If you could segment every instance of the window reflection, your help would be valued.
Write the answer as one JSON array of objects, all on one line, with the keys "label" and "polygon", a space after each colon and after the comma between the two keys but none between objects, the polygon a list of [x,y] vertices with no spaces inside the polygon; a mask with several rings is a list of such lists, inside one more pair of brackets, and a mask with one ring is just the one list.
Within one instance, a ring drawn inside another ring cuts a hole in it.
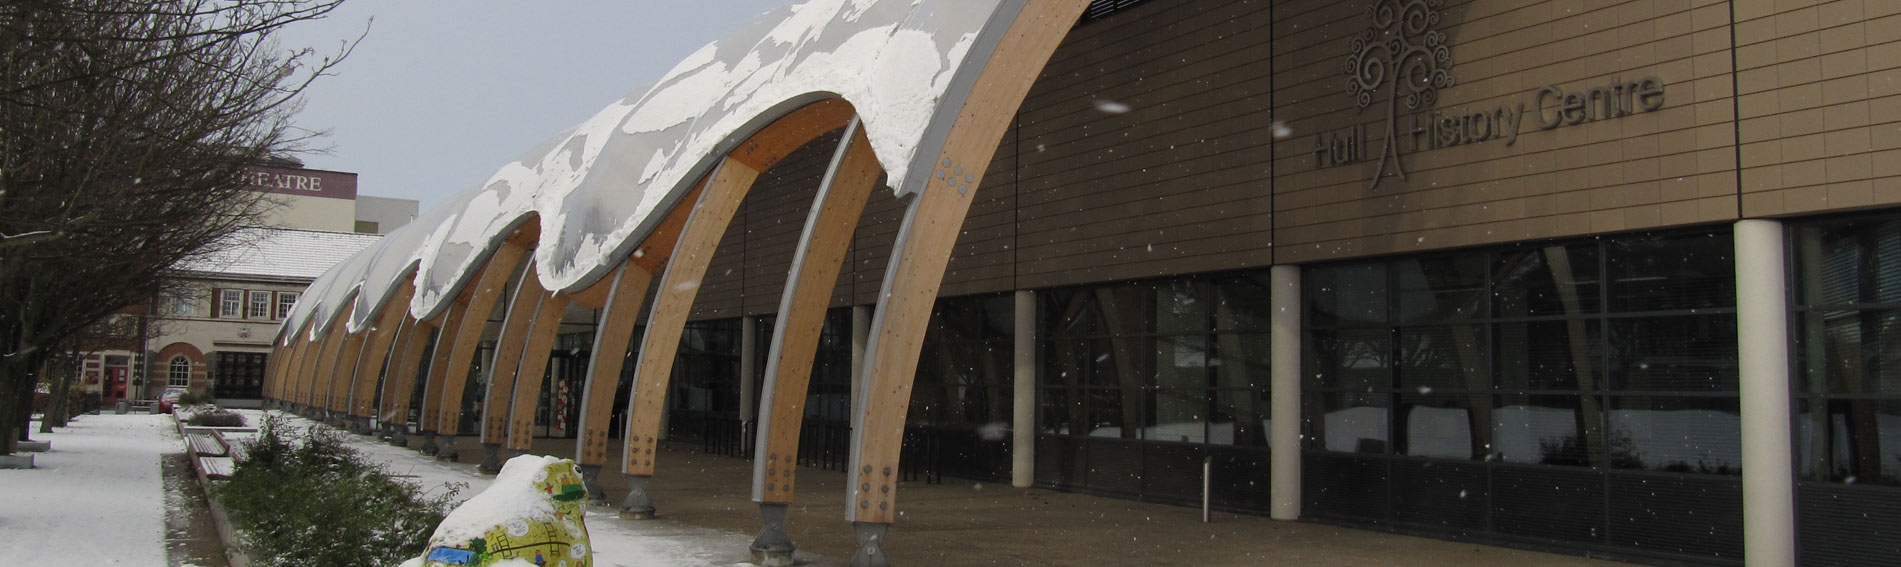
[{"label": "window reflection", "polygon": [[1041,430],[1046,434],[1109,437],[1157,442],[1265,446],[1268,414],[1267,323],[1269,319],[1266,272],[1075,287],[1038,294],[1046,338],[1041,345],[1043,410]]},{"label": "window reflection", "polygon": [[[1709,474],[1737,474],[1739,449],[1734,280],[1730,234],[1722,229],[1639,234],[1307,268],[1303,284],[1307,300],[1303,403],[1310,450],[1530,465],[1617,468]],[[1392,305],[1392,322],[1383,314]]]},{"label": "window reflection", "polygon": [[1795,349],[1800,383],[1796,429],[1798,470],[1804,481],[1901,486],[1901,316],[1901,236],[1901,221],[1891,214],[1810,221],[1794,227],[1793,259],[1797,300]]}]

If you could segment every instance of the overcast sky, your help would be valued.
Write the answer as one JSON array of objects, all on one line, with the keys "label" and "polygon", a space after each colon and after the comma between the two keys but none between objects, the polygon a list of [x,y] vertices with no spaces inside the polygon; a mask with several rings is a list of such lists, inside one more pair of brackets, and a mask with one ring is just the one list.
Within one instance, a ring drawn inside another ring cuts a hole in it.
[{"label": "overcast sky", "polygon": [[785,0],[572,0],[559,2],[351,0],[325,20],[291,27],[279,40],[286,47],[310,46],[328,52],[368,29],[368,35],[332,77],[324,77],[309,92],[297,125],[331,133],[315,145],[329,148],[327,154],[302,155],[307,167],[358,173],[360,194],[416,199],[426,211],[450,195],[483,182],[502,165],[658,77],[690,53]]}]

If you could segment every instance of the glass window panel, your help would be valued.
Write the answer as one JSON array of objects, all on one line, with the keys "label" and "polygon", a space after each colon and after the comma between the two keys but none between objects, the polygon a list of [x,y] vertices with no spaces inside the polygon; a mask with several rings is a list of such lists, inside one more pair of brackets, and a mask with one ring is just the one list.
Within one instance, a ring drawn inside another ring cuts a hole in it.
[{"label": "glass window panel", "polygon": [[1137,429],[1142,422],[1142,402],[1139,389],[1134,396],[1125,396],[1123,390],[1108,388],[1095,388],[1082,391],[1086,401],[1087,436],[1112,437],[1127,439],[1137,439]]},{"label": "glass window panel", "polygon": [[1488,448],[1485,440],[1475,437],[1475,433],[1489,434],[1491,399],[1490,394],[1454,395],[1431,395],[1400,393],[1396,414],[1399,420],[1397,431],[1401,440],[1398,452],[1406,456],[1470,460]]},{"label": "glass window panel", "polygon": [[1490,418],[1492,424],[1491,455],[1494,460],[1513,463],[1576,466],[1593,466],[1595,456],[1604,454],[1601,422],[1602,412],[1597,398],[1562,395],[1531,395],[1509,394],[1499,396]]},{"label": "glass window panel", "polygon": [[1738,390],[1736,321],[1733,314],[1614,319],[1609,322],[1611,337],[1611,388],[1621,390],[1731,392]]},{"label": "glass window panel", "polygon": [[1493,266],[1494,288],[1494,315],[1498,317],[1517,317],[1551,315],[1572,315],[1597,312],[1599,305],[1599,251],[1595,243],[1565,246],[1548,246],[1513,250],[1501,253]]},{"label": "glass window panel", "polygon": [[[1072,390],[1061,388],[1043,388],[1041,392],[1039,426],[1039,432],[1054,435],[1069,435],[1076,434],[1074,425],[1082,420],[1082,407],[1079,399],[1071,394]],[[1079,393],[1079,389],[1072,392]]]},{"label": "glass window panel", "polygon": [[1367,263],[1345,266],[1323,267],[1309,270],[1302,279],[1308,309],[1307,324],[1312,327],[1330,327],[1346,325],[1361,325],[1387,322],[1388,295],[1385,264],[1381,263]]},{"label": "glass window panel", "polygon": [[1113,335],[1139,335],[1153,332],[1156,324],[1153,313],[1156,293],[1153,285],[1146,283],[1130,283],[1120,285],[1100,286],[1091,290],[1101,311],[1104,332]]},{"label": "glass window panel", "polygon": [[1309,438],[1319,443],[1321,449],[1332,452],[1384,454],[1389,440],[1389,394],[1366,394],[1354,392],[1321,392],[1308,396],[1309,400],[1319,407],[1303,413],[1308,416]]},{"label": "glass window panel", "polygon": [[1862,311],[1806,311],[1797,314],[1799,329],[1796,354],[1803,377],[1804,390],[1812,393],[1901,395],[1901,310],[1866,310]]},{"label": "glass window panel", "polygon": [[1610,310],[1619,312],[1733,307],[1736,303],[1732,237],[1726,228],[1719,232],[1668,233],[1649,233],[1606,239],[1610,276]]},{"label": "glass window panel", "polygon": [[1015,298],[1011,293],[977,298],[970,298],[965,300],[977,303],[982,311],[983,327],[984,331],[981,337],[986,340],[1003,340],[1007,345],[1009,340],[1015,336]]},{"label": "glass window panel", "polygon": [[1483,315],[1487,270],[1485,258],[1483,254],[1462,254],[1400,260],[1393,263],[1398,291],[1398,317],[1400,322],[1431,322],[1464,320]]},{"label": "glass window panel", "polygon": [[1197,389],[1209,387],[1207,335],[1192,335],[1188,336],[1168,336],[1156,337],[1149,341],[1154,346],[1155,374],[1155,383],[1158,387],[1178,389],[1187,388]]},{"label": "glass window panel", "polygon": [[1214,355],[1207,364],[1213,371],[1216,386],[1227,388],[1244,388],[1267,389],[1270,382],[1270,371],[1268,359],[1270,348],[1268,335],[1264,333],[1223,333],[1214,336]]},{"label": "glass window panel", "polygon": [[281,292],[277,294],[277,307],[276,318],[281,319],[287,318],[299,297],[299,293],[285,292]]},{"label": "glass window panel", "polygon": [[1208,317],[1207,282],[1197,280],[1173,279],[1156,286],[1155,293],[1154,327],[1156,332],[1166,334],[1206,332],[1209,326]]},{"label": "glass window panel", "polygon": [[1609,460],[1615,468],[1727,475],[1739,475],[1741,471],[1740,415],[1736,397],[1618,396],[1611,398],[1607,443]]},{"label": "glass window panel", "polygon": [[1596,320],[1571,319],[1546,321],[1501,323],[1494,325],[1496,384],[1498,389],[1509,391],[1540,390],[1575,390],[1592,391],[1601,389],[1602,349],[1601,323]]},{"label": "glass window panel", "polygon": [[1406,328],[1399,331],[1399,388],[1409,392],[1429,393],[1436,390],[1484,390],[1492,388],[1485,371],[1487,341],[1483,325],[1458,325],[1442,327]]},{"label": "glass window panel", "polygon": [[1863,218],[1806,224],[1795,231],[1796,286],[1801,303],[1810,305],[1901,301],[1901,222],[1890,218]]},{"label": "glass window panel", "polygon": [[1268,330],[1270,323],[1270,289],[1267,272],[1260,271],[1218,279],[1213,282],[1213,304],[1215,330]]},{"label": "glass window panel", "polygon": [[1391,385],[1391,332],[1385,329],[1368,329],[1336,330],[1317,329],[1309,331],[1303,346],[1308,358],[1305,369],[1310,387],[1359,391],[1387,391]]},{"label": "glass window panel", "polygon": [[1090,384],[1097,386],[1130,387],[1143,387],[1153,385],[1155,376],[1155,337],[1131,337],[1103,338],[1088,341],[1091,358],[1084,363],[1090,366]]},{"label": "glass window panel", "polygon": [[1101,318],[1100,310],[1093,288],[1068,288],[1049,291],[1041,295],[1044,315],[1043,331],[1052,337],[1101,335],[1107,332]]},{"label": "glass window panel", "polygon": [[1153,403],[1149,410],[1154,419],[1153,427],[1144,432],[1143,438],[1152,440],[1199,443],[1207,442],[1206,426],[1209,403],[1209,390],[1197,388],[1185,389],[1159,389],[1153,392]]},{"label": "glass window panel", "polygon": [[1901,400],[1812,400],[1803,400],[1795,432],[1800,472],[1804,480],[1894,486],[1901,486]]},{"label": "glass window panel", "polygon": [[1041,354],[1046,367],[1039,380],[1046,386],[1078,386],[1089,380],[1092,354],[1091,341],[1077,340],[1055,340],[1044,343]]},{"label": "glass window panel", "polygon": [[1215,408],[1209,427],[1208,443],[1250,446],[1268,446],[1267,436],[1271,428],[1271,413],[1269,392],[1264,389],[1226,389],[1214,390]]}]

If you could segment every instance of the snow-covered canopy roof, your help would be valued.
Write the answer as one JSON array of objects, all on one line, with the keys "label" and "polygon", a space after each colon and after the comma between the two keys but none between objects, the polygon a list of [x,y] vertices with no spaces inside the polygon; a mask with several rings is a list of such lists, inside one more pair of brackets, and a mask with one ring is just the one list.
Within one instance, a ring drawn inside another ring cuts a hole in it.
[{"label": "snow-covered canopy roof", "polygon": [[620,263],[722,157],[771,122],[811,102],[837,97],[851,104],[865,126],[870,144],[899,196],[924,186],[936,155],[984,63],[1027,0],[809,0],[773,10],[693,53],[660,78],[501,168],[487,180],[413,222],[414,232],[399,232],[326,275],[324,292],[305,295],[285,327],[299,328],[314,314],[319,331],[359,287],[351,331],[360,331],[413,265],[416,288],[409,315],[423,320],[438,316],[489,255],[527,219],[540,218],[534,275],[549,291],[572,292],[586,288]]}]

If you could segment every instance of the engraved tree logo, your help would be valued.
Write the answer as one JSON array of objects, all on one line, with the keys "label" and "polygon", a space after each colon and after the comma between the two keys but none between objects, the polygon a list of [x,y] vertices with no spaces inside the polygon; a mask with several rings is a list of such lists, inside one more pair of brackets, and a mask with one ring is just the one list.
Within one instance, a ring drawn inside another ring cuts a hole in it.
[{"label": "engraved tree logo", "polygon": [[1369,188],[1375,187],[1383,177],[1388,157],[1392,158],[1395,173],[1403,180],[1405,175],[1399,159],[1395,122],[1398,106],[1402,98],[1409,111],[1434,104],[1439,89],[1451,87],[1455,82],[1448,71],[1453,64],[1444,33],[1433,28],[1441,21],[1441,0],[1379,0],[1370,10],[1371,25],[1353,40],[1344,69],[1351,79],[1347,89],[1362,110],[1373,102],[1375,92],[1383,88],[1387,91],[1387,116],[1384,142],[1378,167]]}]

